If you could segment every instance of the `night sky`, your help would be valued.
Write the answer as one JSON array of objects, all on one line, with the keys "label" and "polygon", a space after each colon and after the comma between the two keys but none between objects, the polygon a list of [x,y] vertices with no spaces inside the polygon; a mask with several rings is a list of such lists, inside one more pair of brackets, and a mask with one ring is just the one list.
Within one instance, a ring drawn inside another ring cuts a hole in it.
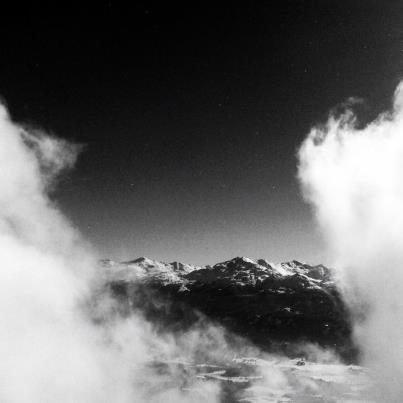
[{"label": "night sky", "polygon": [[178,260],[198,264],[214,263],[240,255],[279,261],[294,259],[317,263],[326,258],[308,206],[302,200],[296,178],[296,150],[312,125],[325,119],[330,108],[352,95],[367,100],[361,107],[361,119],[367,120],[389,105],[394,88],[403,75],[403,3],[398,1],[328,1],[282,0],[222,6],[206,2],[185,7],[170,4],[163,7],[151,2],[137,2],[135,7],[126,9],[114,2],[98,2],[98,8],[88,13],[81,9],[46,9],[3,20],[0,26],[0,91],[14,119],[40,127],[59,136],[85,145],[75,170],[61,180],[59,188],[52,196],[80,230],[99,249],[101,256],[120,260],[142,256],[168,261]]}]

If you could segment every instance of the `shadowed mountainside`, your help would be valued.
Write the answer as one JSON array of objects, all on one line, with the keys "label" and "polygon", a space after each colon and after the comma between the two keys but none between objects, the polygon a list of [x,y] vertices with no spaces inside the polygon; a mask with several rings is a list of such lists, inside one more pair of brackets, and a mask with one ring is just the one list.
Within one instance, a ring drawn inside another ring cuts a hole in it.
[{"label": "shadowed mountainside", "polygon": [[295,261],[277,264],[270,263],[263,259],[256,260],[240,257],[211,266],[199,267],[176,262],[165,263],[142,257],[131,261],[118,263],[106,259],[100,262],[106,281],[106,287],[118,302],[120,313],[128,316],[133,309],[139,310],[161,330],[180,331],[191,326],[197,322],[207,319],[219,324],[232,333],[248,339],[261,348],[267,351],[276,350],[289,351],[297,343],[316,343],[324,347],[332,348],[348,361],[353,361],[356,353],[351,341],[351,330],[348,314],[333,279],[331,270],[322,265],[313,266]]}]

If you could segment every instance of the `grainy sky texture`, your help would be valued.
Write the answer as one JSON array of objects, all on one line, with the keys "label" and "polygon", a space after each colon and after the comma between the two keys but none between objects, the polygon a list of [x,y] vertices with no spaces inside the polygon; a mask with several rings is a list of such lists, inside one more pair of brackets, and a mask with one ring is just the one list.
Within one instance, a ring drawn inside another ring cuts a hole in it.
[{"label": "grainy sky texture", "polygon": [[387,107],[392,93],[403,72],[403,8],[399,1],[300,1],[248,2],[241,6],[219,6],[203,2],[203,6],[158,5],[153,2],[137,2],[134,9],[125,9],[113,2],[100,2],[98,8],[85,15],[83,10],[56,9],[11,19],[1,24],[0,71],[0,92],[14,118],[84,145],[76,170],[64,178],[53,196],[79,229],[90,239],[106,258],[125,259],[143,255],[167,261],[178,260],[199,264],[212,263],[239,255],[268,258],[273,261],[295,259],[318,263],[324,256],[320,236],[316,233],[309,208],[302,200],[296,178],[296,150],[314,123],[326,120],[328,111],[344,99],[354,96],[365,100],[360,106],[359,115],[364,122]]}]

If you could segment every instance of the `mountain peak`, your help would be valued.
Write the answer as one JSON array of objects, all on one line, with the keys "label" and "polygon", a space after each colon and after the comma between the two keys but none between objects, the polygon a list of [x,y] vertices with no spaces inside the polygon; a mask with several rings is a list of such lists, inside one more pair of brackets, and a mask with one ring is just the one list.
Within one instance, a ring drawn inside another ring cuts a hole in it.
[{"label": "mountain peak", "polygon": [[[186,321],[199,316],[199,312],[220,322],[235,331],[252,338],[257,343],[265,343],[269,336],[276,340],[308,339],[313,341],[324,340],[334,345],[335,339],[344,337],[348,332],[348,323],[344,320],[343,307],[338,297],[338,291],[329,269],[322,265],[313,266],[294,260],[279,264],[271,263],[263,259],[252,259],[242,255],[211,266],[196,267],[178,262],[166,263],[142,257],[123,263],[112,265],[110,261],[105,261],[106,269],[105,277],[107,286],[120,297],[125,296],[130,299],[129,306],[139,306],[149,310],[149,315],[158,315],[158,321],[166,320],[176,326],[179,315],[183,315]],[[167,310],[165,301],[170,302]]]},{"label": "mountain peak", "polygon": [[156,263],[156,261],[144,256],[143,257],[139,257],[133,260],[121,262],[123,264],[142,264],[151,265]]},{"label": "mountain peak", "polygon": [[229,284],[253,284],[257,281],[268,281],[269,279],[284,280],[296,275],[304,279],[312,286],[316,286],[318,282],[327,281],[331,279],[331,271],[323,265],[312,266],[295,260],[277,264],[271,263],[264,259],[253,259],[243,256],[239,256],[229,260],[215,264],[214,266],[204,266],[200,267],[186,264],[176,261],[169,263],[162,262],[142,256],[135,259],[119,263],[114,263],[106,259],[100,262],[100,266],[112,268],[111,277],[120,278],[125,281],[130,281],[134,279],[142,279],[145,281],[161,281],[166,284],[171,283],[186,283],[194,281],[201,283],[211,283],[218,280],[226,282]]},{"label": "mountain peak", "polygon": [[231,260],[234,261],[248,263],[252,264],[256,264],[257,262],[254,260],[248,257],[242,256],[241,257],[237,257]]}]

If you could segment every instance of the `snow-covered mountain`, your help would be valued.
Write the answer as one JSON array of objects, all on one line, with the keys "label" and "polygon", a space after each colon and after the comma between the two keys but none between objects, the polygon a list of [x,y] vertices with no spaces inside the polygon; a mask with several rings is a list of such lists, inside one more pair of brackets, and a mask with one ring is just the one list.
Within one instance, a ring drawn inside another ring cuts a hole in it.
[{"label": "snow-covered mountain", "polygon": [[288,262],[275,264],[263,259],[253,259],[245,257],[239,257],[210,266],[200,267],[176,262],[166,263],[142,257],[134,260],[124,262],[102,261],[101,266],[106,283],[113,296],[119,300],[126,313],[133,309],[141,309],[144,314],[160,326],[178,328],[191,325],[202,316],[214,321],[236,333],[248,338],[260,346],[267,347],[274,341],[284,343],[299,341],[309,341],[332,347],[341,351],[351,350],[349,318],[332,276],[332,271],[323,265],[312,266],[295,260]]},{"label": "snow-covered mountain", "polygon": [[185,276],[191,272],[200,268],[195,266],[184,264],[178,262],[166,263],[154,260],[145,257],[141,257],[133,260],[119,263],[109,260],[105,260],[101,261],[102,266],[106,269],[106,273],[111,281],[125,281],[129,282],[138,281],[159,283],[163,285],[178,283],[185,281]]},{"label": "snow-covered mountain", "polygon": [[254,260],[246,257],[239,257],[210,266],[195,266],[178,262],[166,263],[144,257],[120,263],[105,259],[101,263],[110,281],[124,281],[129,282],[138,281],[158,283],[164,286],[171,284],[177,284],[190,285],[196,283],[212,284],[217,283],[229,286],[259,286],[283,284],[320,289],[321,287],[333,285],[331,278],[331,271],[323,265],[312,266],[295,260],[288,262],[275,264],[263,259]]}]

